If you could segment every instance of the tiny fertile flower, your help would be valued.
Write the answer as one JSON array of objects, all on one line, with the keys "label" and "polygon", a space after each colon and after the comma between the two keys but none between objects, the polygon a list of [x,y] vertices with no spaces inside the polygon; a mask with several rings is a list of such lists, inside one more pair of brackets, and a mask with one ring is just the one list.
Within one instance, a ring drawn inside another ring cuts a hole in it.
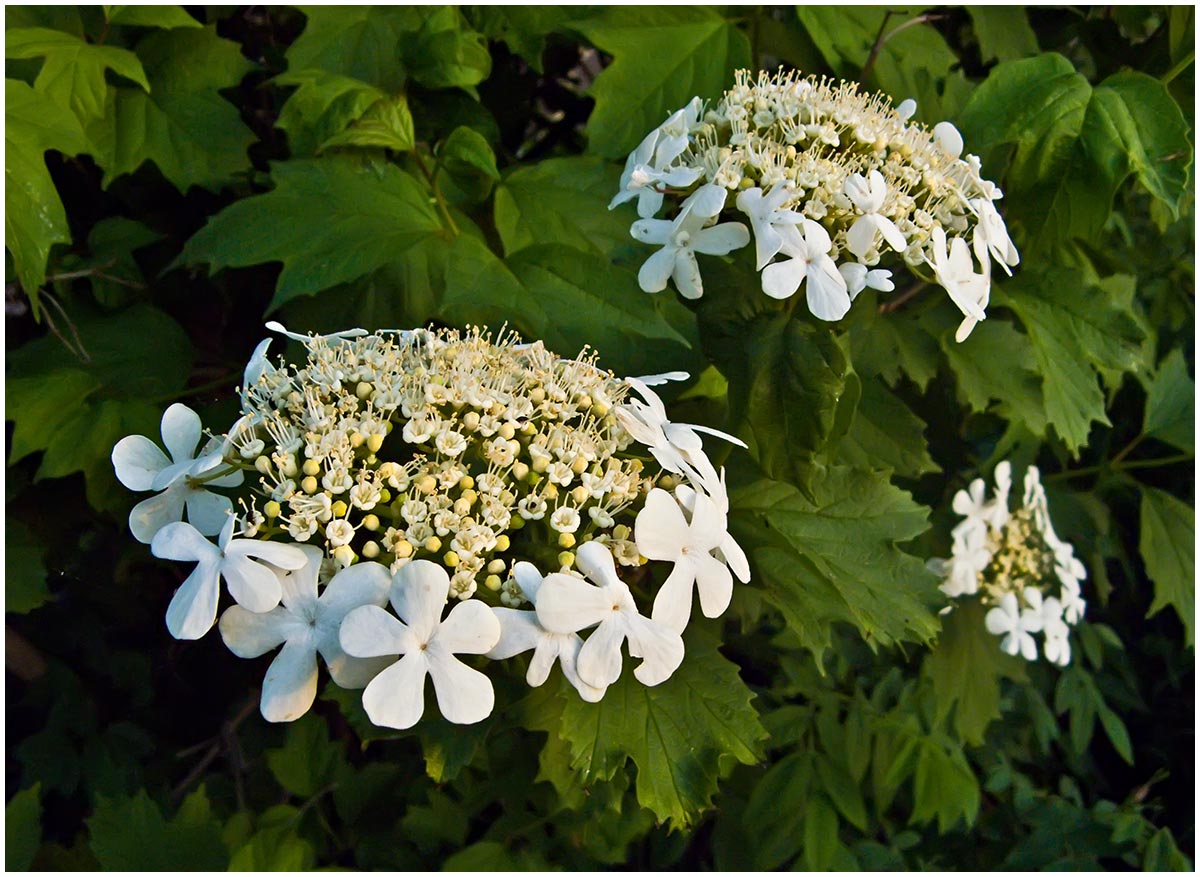
[{"label": "tiny fertile flower", "polygon": [[680,633],[685,629],[691,613],[693,585],[699,591],[702,613],[709,618],[719,617],[728,606],[732,595],[732,577],[729,567],[711,554],[727,539],[725,514],[704,494],[695,494],[692,518],[688,523],[677,501],[665,491],[655,487],[650,493],[635,522],[635,539],[639,552],[648,559],[674,562],[672,571],[656,595],[651,616],[652,620]]},{"label": "tiny fertile flower", "polygon": [[[129,515],[130,530],[138,541],[149,544],[162,526],[181,520],[185,507],[190,523],[205,536],[217,535],[232,507],[230,499],[213,493],[192,480],[212,471],[223,463],[219,440],[213,440],[197,457],[196,449],[201,437],[201,423],[197,414],[185,405],[176,402],[165,411],[161,423],[162,440],[171,455],[170,460],[150,439],[140,435],[126,436],[115,445],[111,456],[117,478],[127,488],[137,491],[163,491],[137,504]],[[236,471],[210,480],[208,484],[223,487],[235,487],[243,483],[242,471]]]},{"label": "tiny fertile flower", "polygon": [[[494,611],[501,624],[501,635],[499,641],[486,655],[491,660],[503,660],[533,649],[526,680],[531,687],[540,687],[547,679],[555,661],[559,661],[564,675],[585,701],[598,702],[604,695],[606,688],[592,686],[580,679],[577,668],[577,660],[583,641],[576,632],[556,633],[548,630],[539,623],[536,611],[496,607]],[[543,578],[533,565],[526,562],[519,562],[513,566],[513,576],[527,601],[535,603]]]},{"label": "tiny fertile flower", "polygon": [[846,234],[846,248],[861,260],[873,248],[876,234],[881,234],[886,242],[897,252],[902,252],[907,246],[907,241],[893,221],[879,213],[887,196],[887,187],[883,175],[873,169],[866,178],[856,173],[848,177],[844,185],[844,193],[861,213]]},{"label": "tiny fertile flower", "polygon": [[605,546],[597,542],[586,542],[577,552],[576,565],[595,585],[568,574],[554,573],[546,576],[538,592],[535,605],[539,622],[549,631],[565,634],[596,627],[581,647],[577,660],[578,674],[584,682],[597,688],[605,688],[619,679],[622,663],[621,646],[628,639],[630,655],[644,659],[634,671],[635,677],[647,686],[658,685],[672,675],[684,658],[684,644],[678,633],[640,614],[627,585],[617,577],[613,556]]},{"label": "tiny fertile flower", "polygon": [[690,209],[684,209],[672,220],[640,219],[631,226],[631,236],[644,243],[661,245],[662,249],[650,256],[639,270],[639,284],[644,292],[659,292],[666,288],[668,279],[673,280],[677,289],[685,298],[698,299],[703,295],[703,287],[695,254],[724,255],[749,243],[749,232],[742,223],[728,222],[705,228],[706,219]]},{"label": "tiny fertile flower", "polygon": [[832,247],[830,236],[821,225],[807,218],[803,222],[803,240],[795,244],[785,241],[782,251],[792,258],[766,266],[762,274],[763,291],[772,298],[785,299],[793,296],[807,279],[807,298],[810,311],[819,319],[833,321],[841,319],[849,309],[851,303],[846,281],[838,271],[836,263],[828,254]]},{"label": "tiny fertile flower", "polygon": [[362,606],[348,613],[341,625],[340,642],[347,655],[364,658],[400,655],[400,659],[381,671],[368,685],[363,695],[363,707],[375,725],[400,729],[410,728],[423,716],[425,677],[431,676],[441,714],[449,721],[458,724],[478,723],[492,713],[495,695],[489,677],[456,659],[455,654],[485,654],[499,642],[501,625],[492,609],[478,599],[459,602],[442,621],[441,616],[450,591],[450,577],[442,566],[426,560],[416,560],[402,567],[391,581],[390,602],[399,619],[375,605]]},{"label": "tiny fertile flower", "polygon": [[282,594],[281,605],[261,614],[233,605],[222,614],[218,628],[227,647],[241,658],[255,658],[281,645],[264,678],[260,707],[263,717],[272,722],[292,721],[306,713],[314,701],[317,685],[317,654],[325,661],[334,683],[343,688],[362,688],[390,662],[386,659],[349,657],[340,646],[339,628],[347,612],[364,605],[383,606],[392,580],[387,568],[377,563],[363,562],[335,574],[318,598],[318,576],[323,556],[321,549],[314,546],[299,546],[307,561],[301,569],[277,572]]},{"label": "tiny fertile flower", "polygon": [[231,595],[238,604],[253,612],[267,612],[279,604],[282,594],[280,582],[272,566],[287,570],[301,569],[308,559],[298,546],[252,539],[231,539],[236,519],[230,514],[215,546],[190,524],[181,522],[170,523],[158,531],[151,544],[151,551],[156,557],[179,561],[196,561],[198,565],[175,593],[168,607],[166,621],[169,630],[176,639],[198,639],[211,629],[216,618],[220,578],[224,579]]}]

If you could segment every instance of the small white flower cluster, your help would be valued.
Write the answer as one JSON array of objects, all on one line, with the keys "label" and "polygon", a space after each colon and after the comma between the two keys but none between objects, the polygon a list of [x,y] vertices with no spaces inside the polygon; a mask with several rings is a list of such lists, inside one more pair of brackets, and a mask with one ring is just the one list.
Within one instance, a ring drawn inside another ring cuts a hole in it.
[{"label": "small white flower cluster", "polygon": [[[858,84],[781,72],[756,78],[744,69],[736,74],[734,86],[710,109],[698,97],[646,136],[628,159],[611,209],[635,198],[640,218],[630,229],[634,239],[661,247],[641,268],[638,281],[645,292],[661,292],[671,279],[682,296],[693,300],[704,294],[696,254],[724,255],[748,245],[751,233],[741,221],[720,221],[735,208],[750,221],[764,293],[785,300],[805,286],[809,310],[821,320],[840,320],[864,287],[890,292],[894,287],[888,265],[907,264],[915,273],[941,285],[965,316],[956,337],[962,341],[985,315],[993,260],[1007,273],[1020,259],[994,203],[1003,196],[998,187],[982,177],[978,156],[962,156],[963,138],[950,122],[941,122],[931,130],[910,120],[917,106],[909,99],[894,109],[886,96],[860,93]],[[668,195],[678,206],[672,219],[655,219]]]},{"label": "small white flower cluster", "polygon": [[1010,463],[1006,460],[995,467],[996,494],[988,500],[985,482],[978,478],[953,498],[953,510],[964,518],[953,530],[952,558],[931,560],[929,568],[946,579],[940,589],[952,598],[978,594],[983,603],[991,607],[985,618],[986,630],[1001,637],[1001,648],[1008,654],[1035,661],[1039,652],[1033,634],[1043,634],[1043,655],[1055,665],[1066,666],[1070,659],[1069,629],[1083,618],[1086,604],[1081,595],[1081,584],[1087,572],[1075,555],[1072,545],[1059,539],[1052,526],[1038,469],[1032,465],[1025,471],[1023,503],[1013,512],[1008,508],[1012,484]]},{"label": "small white flower cluster", "polygon": [[[161,431],[171,459],[143,435],[121,439],[111,455],[118,479],[130,489],[163,491],[132,510],[130,529],[157,557],[197,562],[166,610],[167,627],[177,639],[199,639],[216,623],[222,579],[234,603],[220,615],[219,630],[230,651],[249,659],[280,648],[264,679],[261,710],[270,721],[291,721],[308,711],[316,694],[319,656],[337,686],[365,689],[362,702],[373,722],[386,727],[409,728],[423,715],[425,678],[431,676],[441,713],[453,723],[477,723],[492,712],[494,694],[487,676],[454,657],[464,653],[502,660],[532,650],[527,681],[541,686],[558,660],[566,678],[585,700],[598,701],[621,673],[625,641],[642,684],[657,685],[672,675],[684,658],[683,634],[696,590],[705,616],[721,616],[731,600],[733,578],[749,581],[748,559],[725,529],[728,504],[724,481],[704,453],[700,431],[740,444],[736,438],[707,428],[671,422],[652,384],[687,378],[683,373],[620,380],[598,368],[594,353],[566,360],[511,335],[447,331],[349,331],[323,336],[299,335],[267,326],[305,344],[306,360],[300,368],[268,360],[269,339],[260,344],[246,368],[240,420],[193,458],[201,433],[200,419],[182,404],[165,413]],[[655,561],[671,563],[645,617],[633,595],[653,588]],[[235,514],[231,500],[207,488],[241,486],[245,472],[257,477]]]}]

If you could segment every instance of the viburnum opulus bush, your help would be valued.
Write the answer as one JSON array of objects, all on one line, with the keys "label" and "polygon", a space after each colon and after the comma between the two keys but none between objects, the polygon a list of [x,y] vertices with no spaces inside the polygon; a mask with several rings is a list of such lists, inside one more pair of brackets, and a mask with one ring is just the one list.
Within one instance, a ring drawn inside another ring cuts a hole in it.
[{"label": "viburnum opulus bush", "polygon": [[6,11],[7,483],[6,556],[10,868],[959,868],[1189,868],[1194,847],[1193,14],[1190,8],[243,7],[11,7]]}]

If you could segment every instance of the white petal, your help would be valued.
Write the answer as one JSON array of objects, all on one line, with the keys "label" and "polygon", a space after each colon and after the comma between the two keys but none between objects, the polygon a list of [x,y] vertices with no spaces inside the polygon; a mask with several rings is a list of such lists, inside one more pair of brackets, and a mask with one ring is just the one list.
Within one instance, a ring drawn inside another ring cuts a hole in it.
[{"label": "white petal", "polygon": [[709,497],[702,495],[697,496],[689,533],[688,545],[694,551],[708,552],[720,545],[726,534],[726,516]]},{"label": "white petal", "polygon": [[403,567],[395,574],[390,591],[391,602],[398,615],[407,625],[419,643],[427,643],[439,625],[449,592],[449,576],[443,566],[426,560],[416,560]]},{"label": "white petal", "polygon": [[688,525],[675,499],[668,492],[654,487],[648,495],[643,509],[639,512],[635,521],[635,541],[641,555],[653,560],[675,561],[680,557],[683,547],[688,544],[690,534]]},{"label": "white petal", "polygon": [[176,522],[162,527],[151,542],[151,551],[154,556],[165,559],[181,561],[204,561],[215,565],[220,562],[221,554],[219,549],[204,537],[191,524]]},{"label": "white petal", "polygon": [[265,613],[253,613],[239,606],[231,606],[220,616],[219,629],[222,639],[231,652],[241,658],[252,659],[260,656],[278,647],[291,636],[302,634],[306,624],[282,606]]},{"label": "white petal", "polygon": [[368,684],[363,694],[363,706],[372,722],[377,726],[394,728],[403,730],[413,726],[422,716],[424,708],[424,681],[429,669],[426,653],[419,650],[406,655],[397,662],[383,670]]},{"label": "white petal", "polygon": [[812,260],[828,253],[832,246],[832,242],[828,233],[822,225],[812,220],[804,219],[802,223],[804,234],[804,239],[807,259]]},{"label": "white petal", "polygon": [[307,559],[306,565],[298,570],[276,570],[275,574],[280,584],[282,604],[291,611],[306,618],[315,618],[319,570],[324,555],[322,549],[313,545],[297,545]]},{"label": "white petal", "polygon": [[722,543],[719,549],[729,567],[740,582],[745,583],[750,582],[751,574],[747,556],[740,546],[730,534]]},{"label": "white petal", "polygon": [[308,557],[296,544],[287,544],[257,539],[237,539],[230,542],[225,549],[227,555],[257,558],[279,568],[295,570],[303,568],[308,561]]},{"label": "white petal", "polygon": [[664,247],[649,257],[643,264],[639,270],[638,276],[639,286],[644,292],[652,293],[659,292],[666,288],[667,282],[673,272],[675,264],[675,247]]},{"label": "white petal", "polygon": [[526,676],[527,684],[533,687],[540,687],[547,680],[555,662],[559,655],[559,649],[558,640],[570,637],[578,638],[576,634],[564,635],[546,634],[538,642],[531,657]]},{"label": "white petal", "polygon": [[694,215],[707,218],[717,216],[724,207],[727,199],[728,191],[725,187],[713,184],[704,184],[692,193],[680,208],[689,208]]},{"label": "white petal", "polygon": [[201,421],[197,413],[181,403],[174,403],[164,413],[161,424],[162,437],[173,461],[178,463],[193,459],[201,437],[202,427]]},{"label": "white petal", "polygon": [[858,263],[848,262],[838,265],[838,270],[847,284],[847,290],[852,302],[856,297],[867,285],[868,268],[864,265]]},{"label": "white petal", "polygon": [[878,226],[877,220],[880,218],[873,214],[868,214],[859,217],[846,234],[846,247],[856,257],[861,260],[872,246]]},{"label": "white petal", "polygon": [[273,339],[269,338],[264,339],[257,345],[248,362],[244,372],[242,388],[244,389],[254,386],[270,366],[267,356],[267,351]]},{"label": "white petal", "polygon": [[641,219],[632,224],[630,230],[631,236],[643,243],[655,245],[665,245],[670,238],[670,234],[674,227],[674,222],[670,220],[648,219]]},{"label": "white petal", "polygon": [[692,249],[700,253],[711,255],[723,255],[746,246],[750,239],[749,231],[745,225],[739,222],[726,222],[698,231],[692,238]]},{"label": "white petal", "polygon": [[626,635],[626,627],[621,614],[611,612],[609,617],[594,630],[583,644],[577,658],[577,670],[582,681],[593,687],[604,688],[614,683],[619,677],[622,665],[621,647]]},{"label": "white petal", "polygon": [[769,222],[755,225],[756,265],[756,270],[760,270],[769,263],[772,258],[778,254],[783,245],[783,237]]},{"label": "white petal", "polygon": [[684,248],[676,248],[671,277],[679,293],[685,298],[693,301],[703,296],[703,284],[695,254],[692,249]]},{"label": "white petal", "polygon": [[526,599],[532,603],[536,601],[536,595],[542,584],[543,576],[533,564],[524,561],[520,561],[512,566],[512,574]]},{"label": "white petal", "polygon": [[840,320],[849,309],[851,304],[845,281],[836,269],[835,263],[826,256],[810,264],[807,276],[808,282],[807,299],[810,312],[819,319],[830,321]]},{"label": "white petal", "polygon": [[680,633],[686,628],[691,612],[693,586],[696,575],[696,567],[690,557],[682,557],[675,565],[670,574],[655,596],[651,617],[654,622],[672,631]]},{"label": "white petal", "polygon": [[337,686],[347,689],[360,689],[365,687],[384,669],[394,663],[394,656],[383,656],[368,658],[357,658],[347,655],[341,647],[336,631],[318,640],[317,648],[329,671],[331,679]]},{"label": "white petal", "polygon": [[949,158],[956,159],[961,155],[964,144],[961,135],[953,124],[947,121],[943,121],[934,126],[933,133],[935,143]]},{"label": "white petal", "polygon": [[547,633],[538,622],[536,612],[527,610],[516,610],[498,606],[493,611],[500,624],[501,632],[499,640],[485,655],[492,660],[504,660],[534,648],[547,637]]},{"label": "white petal", "polygon": [[131,435],[122,439],[114,446],[111,457],[117,479],[126,487],[135,491],[146,491],[151,489],[154,478],[158,472],[170,465],[170,461],[159,447],[149,439],[140,435]]},{"label": "white petal", "polygon": [[203,535],[212,536],[219,533],[233,507],[230,498],[202,489],[200,490],[188,490],[186,494],[186,506],[188,519]]},{"label": "white petal", "polygon": [[221,566],[221,574],[225,580],[229,593],[238,604],[253,612],[266,612],[279,605],[282,595],[282,589],[278,578],[273,570],[246,557],[236,555],[227,555]]},{"label": "white petal", "polygon": [[702,441],[689,424],[669,423],[664,424],[664,433],[669,443],[681,450],[688,451],[702,451],[703,445]]},{"label": "white petal", "polygon": [[743,448],[747,448],[749,446],[740,439],[730,434],[714,428],[697,424],[688,425],[690,429],[712,435]]},{"label": "white petal", "polygon": [[360,606],[368,605],[383,606],[387,600],[393,578],[387,568],[381,564],[372,562],[360,562],[340,571],[329,581],[317,602],[320,619],[336,619],[338,625],[347,613]]},{"label": "white petal", "polygon": [[[494,693],[492,685],[487,676],[461,662],[450,653],[431,646],[428,653],[429,671],[432,678],[440,712],[448,721],[458,724],[474,724],[490,716],[494,706]],[[469,601],[456,608],[464,608],[470,603],[479,601]]]},{"label": "white petal", "polygon": [[577,664],[579,651],[584,643],[577,635],[568,640],[564,637],[559,637],[559,658],[563,673],[569,682],[576,690],[584,701],[596,703],[602,699],[606,691],[606,686],[599,687],[591,685],[583,681],[579,674]]},{"label": "white petal", "polygon": [[907,240],[892,220],[886,217],[881,216],[877,216],[876,227],[890,246],[899,253],[907,248]]},{"label": "white petal", "polygon": [[729,568],[722,562],[711,556],[703,556],[695,559],[695,574],[702,612],[707,618],[715,618],[721,616],[729,606],[732,593],[732,575]]},{"label": "white petal", "polygon": [[589,579],[598,585],[607,586],[619,585],[620,581],[616,572],[614,560],[611,552],[604,544],[594,541],[589,541],[576,550],[576,567]]},{"label": "white petal", "polygon": [[637,211],[639,216],[648,219],[655,216],[658,213],[662,206],[664,198],[663,194],[651,187],[644,187],[638,190],[637,199]]},{"label": "white petal", "polygon": [[786,299],[794,295],[805,278],[807,269],[807,262],[799,257],[769,264],[762,272],[762,288],[764,293],[775,299]]},{"label": "white petal", "polygon": [[151,485],[151,490],[162,490],[179,481],[185,476],[191,473],[196,465],[196,461],[189,458],[176,463],[171,464],[165,467],[156,474]]},{"label": "white petal", "polygon": [[[131,511],[128,522],[131,532],[139,542],[150,544],[162,529],[181,520],[186,499],[186,487],[182,484],[172,486],[163,492],[139,502]],[[175,559],[196,559],[194,558],[171,558]]]},{"label": "white petal", "polygon": [[631,627],[629,634],[631,654],[643,658],[643,662],[634,670],[635,677],[646,686],[656,686],[670,677],[682,662],[685,652],[684,643],[679,635],[662,626],[640,616],[630,619]]},{"label": "white petal", "polygon": [[596,587],[570,575],[554,573],[545,577],[537,597],[536,608],[539,621],[547,630],[559,633],[575,632],[598,624],[612,613],[611,599],[604,589]]},{"label": "white petal", "polygon": [[214,625],[219,595],[219,578],[216,560],[201,561],[173,596],[166,613],[166,622],[169,632],[177,639],[194,640],[203,636]]},{"label": "white petal", "polygon": [[491,607],[476,598],[457,603],[439,627],[433,639],[442,649],[455,654],[485,654],[498,643],[501,635],[501,626]]},{"label": "white petal", "polygon": [[261,713],[266,720],[272,722],[290,722],[305,714],[311,706],[316,696],[318,670],[315,650],[309,641],[292,641],[286,643],[269,667],[264,679],[260,703]]},{"label": "white petal", "polygon": [[345,617],[340,627],[339,641],[343,650],[352,657],[367,658],[403,654],[419,651],[419,643],[409,628],[381,607],[368,605],[351,610]]}]

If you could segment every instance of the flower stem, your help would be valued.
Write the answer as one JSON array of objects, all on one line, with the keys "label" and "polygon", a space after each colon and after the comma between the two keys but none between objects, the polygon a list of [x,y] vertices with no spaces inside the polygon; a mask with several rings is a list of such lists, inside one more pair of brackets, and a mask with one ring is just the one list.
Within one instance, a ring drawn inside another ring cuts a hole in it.
[{"label": "flower stem", "polygon": [[1162,76],[1160,80],[1164,86],[1168,85],[1188,68],[1194,61],[1194,49],[1188,53],[1166,73]]},{"label": "flower stem", "polygon": [[448,228],[455,237],[461,236],[461,232],[453,218],[437,183],[436,178],[438,169],[436,165],[432,173],[428,168],[418,149],[414,149],[412,153],[418,167],[431,189],[440,212]]}]

